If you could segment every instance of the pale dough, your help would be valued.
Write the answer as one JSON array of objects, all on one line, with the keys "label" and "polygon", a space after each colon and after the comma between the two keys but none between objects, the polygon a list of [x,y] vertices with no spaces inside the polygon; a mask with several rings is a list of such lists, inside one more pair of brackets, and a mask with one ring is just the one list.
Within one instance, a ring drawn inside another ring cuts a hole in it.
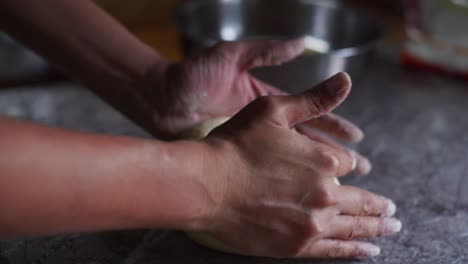
[{"label": "pale dough", "polygon": [[[180,134],[180,138],[185,139],[196,140],[200,140],[207,136],[212,130],[229,120],[229,117],[221,117],[205,121],[191,128],[186,130]],[[242,255],[242,253],[234,248],[219,240],[213,237],[202,232],[188,232],[187,235],[193,240],[199,244],[209,248],[223,252],[234,254],[238,254]],[[340,184],[337,178],[334,178],[336,184]]]},{"label": "pale dough", "polygon": [[216,118],[205,121],[195,126],[184,131],[180,134],[180,138],[183,139],[200,140],[207,136],[213,129],[221,125],[231,118],[228,117],[219,117],[221,118]]},{"label": "pale dough", "polygon": [[237,250],[223,242],[205,233],[201,232],[186,232],[187,236],[198,244],[202,245],[208,248],[222,252],[240,255],[244,254],[238,250]]}]

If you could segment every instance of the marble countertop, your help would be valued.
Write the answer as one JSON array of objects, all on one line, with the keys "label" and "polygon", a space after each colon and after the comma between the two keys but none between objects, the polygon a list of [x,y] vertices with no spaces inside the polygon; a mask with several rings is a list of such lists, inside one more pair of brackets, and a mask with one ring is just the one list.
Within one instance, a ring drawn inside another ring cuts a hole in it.
[{"label": "marble countertop", "polygon": [[[378,239],[374,241],[383,248],[381,256],[363,261],[284,260],[233,256],[215,252],[199,247],[178,232],[148,230],[69,235],[27,240],[0,241],[0,264],[15,263],[171,263],[214,264],[245,263],[249,264],[330,263],[384,263],[388,264],[451,263],[468,263],[468,84],[462,82],[418,72],[405,71],[395,62],[382,56],[368,71],[366,78],[356,85],[348,101],[337,111],[363,127],[367,136],[365,140],[357,149],[370,157],[375,167],[371,175],[364,177],[350,177],[344,180],[344,184],[352,184],[384,195],[393,199],[398,205],[397,217],[403,221],[403,231],[394,237]],[[36,121],[54,126],[93,132],[142,136],[147,135],[83,88],[70,82],[41,87],[26,87],[20,90],[5,90],[0,92],[0,113]]]}]

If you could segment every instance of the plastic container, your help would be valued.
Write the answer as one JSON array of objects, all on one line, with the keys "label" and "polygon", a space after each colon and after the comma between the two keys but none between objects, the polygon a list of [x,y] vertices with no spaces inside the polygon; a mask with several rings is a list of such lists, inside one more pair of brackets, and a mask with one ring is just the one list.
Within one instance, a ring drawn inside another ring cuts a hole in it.
[{"label": "plastic container", "polygon": [[418,67],[439,73],[454,75],[468,80],[468,0],[405,0],[406,24],[406,34],[407,38],[401,58],[404,64]]}]

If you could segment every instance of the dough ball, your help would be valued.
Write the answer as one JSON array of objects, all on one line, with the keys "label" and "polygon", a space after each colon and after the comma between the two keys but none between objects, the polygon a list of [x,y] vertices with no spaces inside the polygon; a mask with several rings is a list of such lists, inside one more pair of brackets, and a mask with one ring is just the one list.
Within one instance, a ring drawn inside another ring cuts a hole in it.
[{"label": "dough ball", "polygon": [[334,182],[338,185],[341,185],[338,179],[339,178],[334,178]]},{"label": "dough ball", "polygon": [[185,139],[200,140],[207,136],[212,130],[221,125],[230,119],[229,117],[219,117],[221,118],[216,118],[208,120],[205,121],[195,126],[184,131],[180,134],[180,139]]},{"label": "dough ball", "polygon": [[239,251],[230,246],[223,242],[209,235],[202,232],[186,232],[187,236],[191,239],[198,244],[217,251],[228,253],[232,254],[243,255],[242,252]]}]

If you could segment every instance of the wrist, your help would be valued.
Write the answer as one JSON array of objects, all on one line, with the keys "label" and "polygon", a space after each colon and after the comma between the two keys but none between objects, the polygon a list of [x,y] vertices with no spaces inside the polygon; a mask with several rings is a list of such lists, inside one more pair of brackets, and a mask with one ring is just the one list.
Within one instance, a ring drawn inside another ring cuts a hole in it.
[{"label": "wrist", "polygon": [[212,138],[207,138],[201,142],[201,146],[204,150],[204,154],[203,159],[199,161],[202,164],[201,173],[194,176],[203,188],[201,194],[203,198],[201,203],[203,209],[197,217],[194,225],[188,231],[209,231],[216,228],[220,219],[222,216],[222,212],[229,202],[229,187],[233,185],[232,181],[236,180],[229,177],[234,177],[239,178],[238,172],[233,170],[239,163],[235,155],[229,155],[236,152],[235,146],[223,140],[219,140]]},{"label": "wrist", "polygon": [[154,136],[158,138],[165,138],[161,131],[165,131],[161,127],[163,126],[159,116],[161,105],[161,101],[164,102],[166,82],[167,82],[167,73],[173,63],[169,60],[159,55],[145,68],[144,74],[138,78],[134,85],[135,89],[141,98],[150,110],[147,112],[151,116],[148,124],[144,128],[149,127],[148,131]]},{"label": "wrist", "polygon": [[211,148],[205,142],[184,141],[170,143],[159,142],[152,146],[147,154],[142,166],[147,168],[148,172],[144,180],[140,181],[137,187],[131,187],[138,189],[139,196],[136,204],[141,205],[132,209],[131,215],[138,215],[136,227],[187,230],[198,230],[202,228],[210,214],[216,200],[211,189],[217,184],[213,179],[213,164],[216,164],[216,158]]}]

